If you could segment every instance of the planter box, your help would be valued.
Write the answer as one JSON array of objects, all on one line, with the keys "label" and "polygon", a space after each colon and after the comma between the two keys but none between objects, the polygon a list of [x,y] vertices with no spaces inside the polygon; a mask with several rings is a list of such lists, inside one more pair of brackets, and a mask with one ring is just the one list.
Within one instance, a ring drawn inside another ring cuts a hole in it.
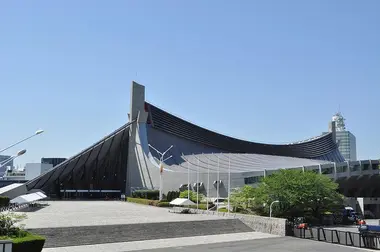
[{"label": "planter box", "polygon": [[12,252],[41,252],[43,248],[45,242],[45,238],[37,235],[29,234],[26,237],[13,239],[13,241]]}]

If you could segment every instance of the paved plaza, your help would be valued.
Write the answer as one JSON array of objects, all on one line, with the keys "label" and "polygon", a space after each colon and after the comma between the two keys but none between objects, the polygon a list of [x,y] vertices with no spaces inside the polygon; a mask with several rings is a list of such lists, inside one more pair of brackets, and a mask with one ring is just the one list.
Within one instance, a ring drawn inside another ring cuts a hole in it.
[{"label": "paved plaza", "polygon": [[295,252],[300,251],[320,252],[333,251],[338,252],[343,251],[347,252],[364,251],[361,249],[288,237],[282,237],[258,232],[254,232],[238,220],[215,215],[209,215],[191,214],[185,215],[170,213],[167,208],[161,208],[118,201],[49,201],[48,206],[33,212],[26,212],[28,217],[23,223],[28,229],[32,229],[46,236],[47,240],[43,252],[106,252],[111,251],[116,252],[139,251],[153,252],[196,251],[218,251],[222,252],[241,251]]},{"label": "paved plaza", "polygon": [[329,251],[340,252],[349,252],[372,251],[365,249],[355,248],[327,243],[287,237],[282,237],[280,238],[260,239],[230,242],[226,243],[225,242],[221,243],[204,244],[191,246],[179,246],[167,248],[148,249],[140,250],[138,251],[145,252],[175,252],[179,251],[184,252],[203,251],[224,252],[298,252],[325,252]]},{"label": "paved plaza", "polygon": [[169,248],[173,248],[177,251],[187,248],[191,248],[191,246],[198,245],[221,243],[252,240],[273,238],[278,236],[256,232],[245,232],[243,233],[226,234],[216,235],[210,235],[187,237],[164,239],[147,240],[141,241],[125,242],[104,244],[100,244],[81,246],[76,246],[53,248],[46,248],[41,252],[110,252],[108,251],[117,252],[138,251],[142,250],[163,249],[161,251],[169,251]]},{"label": "paved plaza", "polygon": [[186,215],[169,213],[168,209],[125,202],[117,201],[50,201],[48,206],[33,212],[26,212],[28,218],[21,224],[25,224],[27,228],[45,228],[62,227],[85,226],[113,225],[164,222],[172,221],[170,222],[186,221],[209,220],[221,219],[225,217],[210,215],[188,214]]},{"label": "paved plaza", "polygon": [[87,246],[80,246],[56,248],[47,248],[41,252],[106,252],[110,251],[115,252],[127,252],[131,251],[146,252],[174,252],[181,251],[185,252],[202,251],[225,252],[260,252],[264,251],[269,252],[325,252],[329,251],[340,252],[349,252],[372,251],[372,250],[349,247],[327,243],[288,237],[277,237],[273,235],[254,232],[240,233],[220,235],[214,235],[198,237],[188,237],[168,239],[151,240],[119,243],[91,245]]}]

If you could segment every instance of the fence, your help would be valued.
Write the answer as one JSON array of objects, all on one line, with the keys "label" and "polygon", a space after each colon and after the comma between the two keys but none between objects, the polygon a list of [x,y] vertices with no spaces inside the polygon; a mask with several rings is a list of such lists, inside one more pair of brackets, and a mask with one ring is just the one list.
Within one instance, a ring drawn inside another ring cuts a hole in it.
[{"label": "fence", "polygon": [[365,248],[377,250],[380,250],[380,234],[361,234],[357,232],[344,231],[335,229],[327,229],[319,227],[314,227],[316,228],[300,229],[294,228],[294,236],[300,238],[337,244],[361,248]]}]

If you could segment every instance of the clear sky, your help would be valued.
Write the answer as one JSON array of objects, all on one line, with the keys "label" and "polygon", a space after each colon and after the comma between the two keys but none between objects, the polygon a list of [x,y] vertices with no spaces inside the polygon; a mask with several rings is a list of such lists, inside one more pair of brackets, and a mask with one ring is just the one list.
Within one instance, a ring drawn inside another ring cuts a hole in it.
[{"label": "clear sky", "polygon": [[126,122],[130,97],[130,84],[133,79],[146,86],[147,100],[156,105],[185,119],[218,132],[247,140],[271,143],[285,143],[315,136],[328,129],[328,121],[339,108],[346,118],[347,128],[356,135],[359,159],[380,158],[379,110],[380,76],[380,1],[329,0],[299,1],[242,0],[234,1],[214,0],[168,1],[164,0],[86,1],[1,1],[0,6],[0,81],[1,99],[0,147],[4,147],[42,128],[45,133],[7,152],[11,155],[24,147],[29,151],[18,160],[19,164],[39,161],[41,157],[69,157],[90,145]]}]

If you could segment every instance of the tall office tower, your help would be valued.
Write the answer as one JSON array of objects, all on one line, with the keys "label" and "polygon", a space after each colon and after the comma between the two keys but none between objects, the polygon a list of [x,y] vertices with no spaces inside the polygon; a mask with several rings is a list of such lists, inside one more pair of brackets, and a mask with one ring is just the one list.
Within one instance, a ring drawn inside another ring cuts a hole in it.
[{"label": "tall office tower", "polygon": [[[336,140],[338,144],[340,152],[347,161],[356,161],[357,159],[356,148],[356,138],[350,131],[346,130],[345,121],[345,119],[340,112],[338,112],[332,117],[332,121],[335,122],[336,128],[335,126],[336,132]],[[330,131],[331,133],[331,129],[329,129]]]},{"label": "tall office tower", "polygon": [[44,164],[51,164],[52,166],[53,167],[54,167],[59,164],[67,160],[65,159],[67,158],[41,158],[41,163]]}]

